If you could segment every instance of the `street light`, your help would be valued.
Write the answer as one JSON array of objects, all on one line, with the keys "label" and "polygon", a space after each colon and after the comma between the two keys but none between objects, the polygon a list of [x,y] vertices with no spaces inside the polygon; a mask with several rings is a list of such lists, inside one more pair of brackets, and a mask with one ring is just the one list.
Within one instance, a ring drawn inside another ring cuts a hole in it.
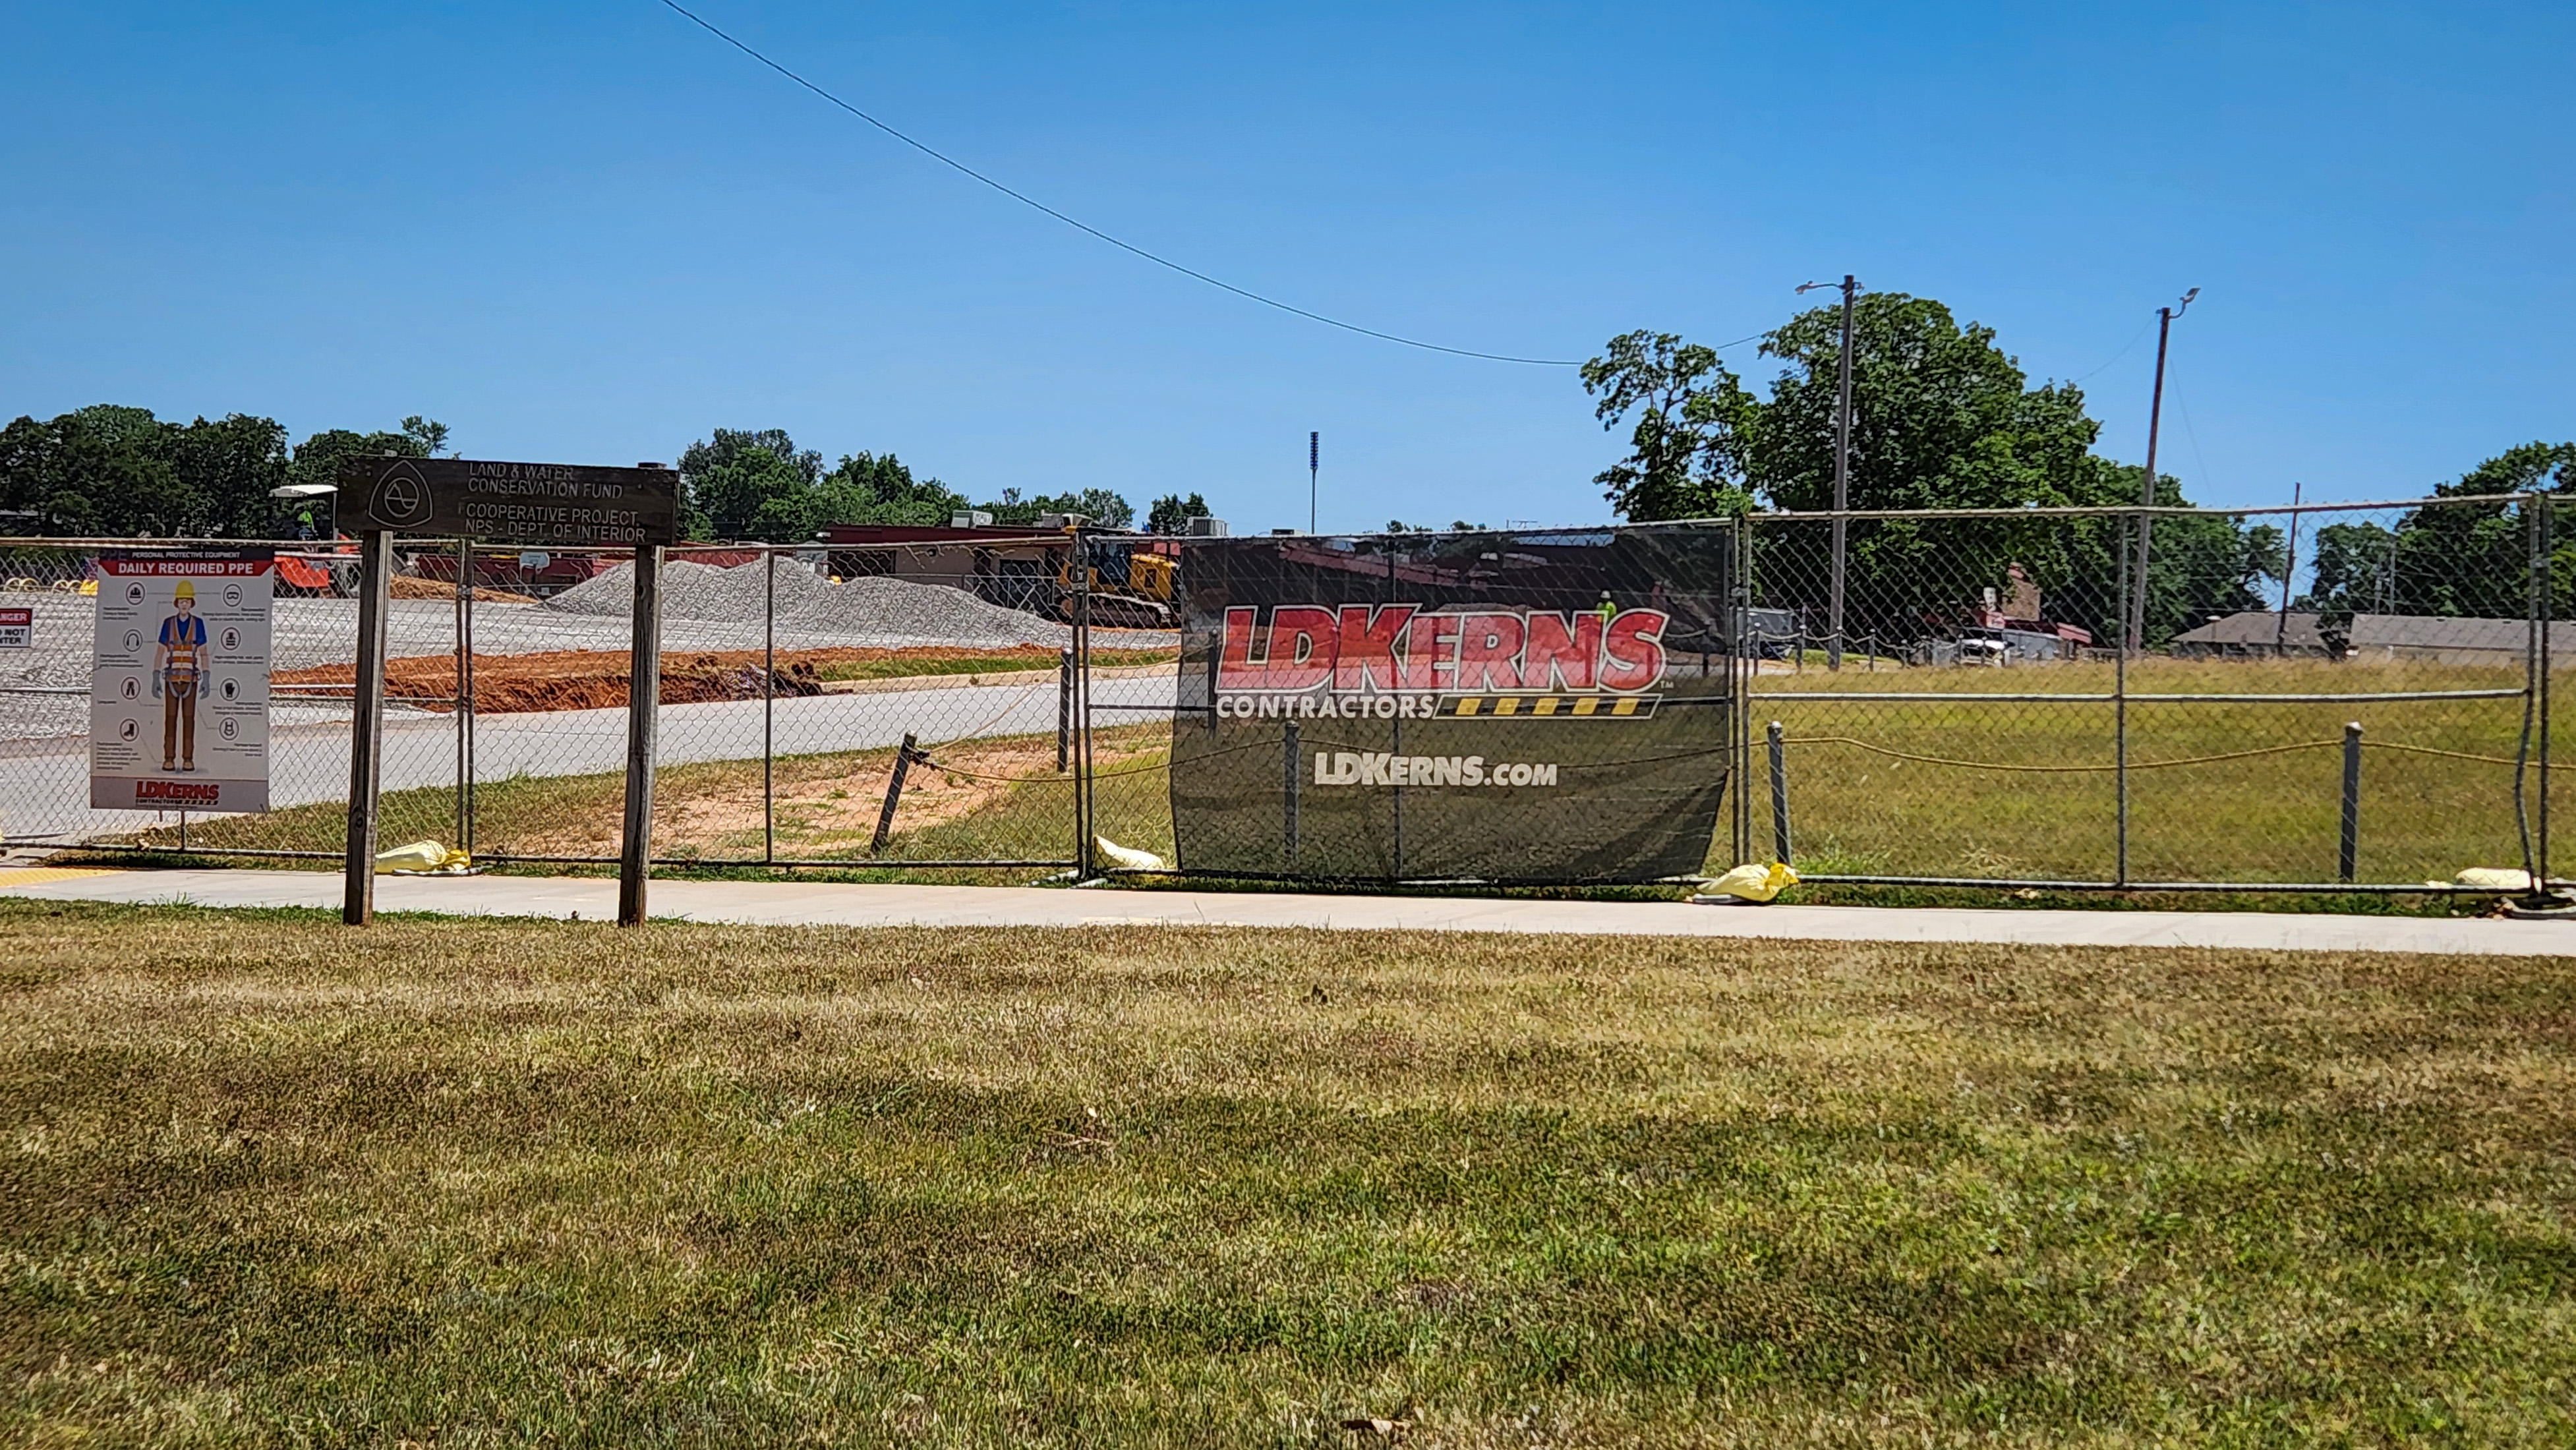
[{"label": "street light", "polygon": [[[2151,401],[2150,427],[2141,492],[2141,505],[2150,508],[2154,507],[2157,476],[2156,460],[2163,386],[2171,322],[2186,310],[2201,289],[2194,287],[2188,290],[2174,307],[2159,308],[2159,342]],[[2143,513],[2139,520],[2134,594],[2131,601],[2127,648],[2132,657],[2143,657],[2145,616],[2152,516]]]},{"label": "street light", "polygon": [[[1832,502],[1828,667],[1839,671],[1843,653],[1847,522],[1843,515],[1848,506],[1848,466],[1851,420],[1853,319],[1856,284],[1853,275],[1846,273],[1839,286],[1842,295],[1835,470]],[[1796,288],[1799,294],[1837,284],[1809,282]]]}]

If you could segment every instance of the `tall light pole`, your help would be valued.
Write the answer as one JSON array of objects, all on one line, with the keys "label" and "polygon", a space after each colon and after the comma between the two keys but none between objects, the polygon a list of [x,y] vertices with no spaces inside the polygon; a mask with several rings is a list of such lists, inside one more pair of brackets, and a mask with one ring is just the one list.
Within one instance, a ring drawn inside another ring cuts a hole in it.
[{"label": "tall light pole", "polygon": [[[2156,460],[2161,407],[2161,394],[2165,375],[2170,324],[2185,311],[2201,289],[2195,287],[2188,290],[2174,307],[2159,308],[2159,341],[2151,401],[2150,427],[2141,492],[2141,506],[2154,507],[2157,479]],[[2131,656],[2143,656],[2145,648],[2145,606],[2147,594],[2152,515],[2141,515],[2139,521],[2133,597],[2131,601],[2127,648]]]},{"label": "tall light pole", "polygon": [[[1853,327],[1856,282],[1852,274],[1846,274],[1839,286],[1842,295],[1835,464],[1831,529],[1828,666],[1838,671],[1843,655],[1847,522],[1842,515],[1848,507],[1849,452],[1852,409]],[[1836,284],[1809,282],[1796,289],[1800,293]]]},{"label": "tall light pole", "polygon": [[1319,471],[1319,449],[1320,431],[1310,431],[1310,534],[1316,533],[1317,513],[1316,506]]}]

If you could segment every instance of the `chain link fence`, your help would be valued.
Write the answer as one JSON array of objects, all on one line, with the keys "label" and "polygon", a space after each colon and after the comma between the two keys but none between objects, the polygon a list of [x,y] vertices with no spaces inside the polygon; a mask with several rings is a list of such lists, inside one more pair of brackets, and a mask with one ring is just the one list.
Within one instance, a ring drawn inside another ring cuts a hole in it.
[{"label": "chain link fence", "polygon": [[2551,679],[2576,638],[2561,624],[2548,499],[2512,497],[2230,512],[2164,509],[1846,515],[1844,589],[1832,590],[1832,517],[1754,516],[1743,527],[1751,640],[1745,756],[1761,787],[1738,798],[1738,852],[1789,859],[1809,880],[2055,886],[2420,888],[2474,865],[2546,870]]},{"label": "chain link fence", "polygon": [[[1431,718],[1219,721],[1247,693],[1226,683],[1220,583],[1260,564],[1331,610],[1412,601],[1423,615],[1463,622],[1506,581],[1571,639],[1632,609],[1657,612],[1665,661],[1651,698],[1716,733],[1655,768],[1684,776],[1602,805],[1600,821],[1648,832],[1717,801],[1698,871],[1778,857],[1815,881],[2037,887],[2420,889],[2475,864],[2547,870],[2551,823],[2569,804],[2550,766],[2558,669],[2576,658],[2576,554],[2562,562],[2545,495],[2245,511],[2033,510],[1788,516],[1618,529],[1180,541],[1168,566],[1096,537],[945,580],[956,550],[752,545],[668,550],[664,572],[655,858],[666,865],[1017,872],[1152,870],[1367,880],[1613,879],[1618,873],[1507,869],[1548,855],[1564,816],[1442,821],[1442,783],[1429,779],[1328,851],[1334,810],[1368,812],[1329,788],[1337,758],[1433,761],[1461,701],[1566,693],[1566,664],[1542,682],[1355,676],[1352,687],[1427,698]],[[633,567],[626,551],[540,551],[403,540],[389,615],[383,842],[435,839],[495,862],[613,863],[622,813]],[[357,611],[354,546],[278,545],[269,813],[247,817],[91,810],[87,788],[91,640],[98,553],[169,541],[0,542],[0,840],[13,845],[341,858]],[[1210,789],[1236,791],[1240,842],[1189,837]],[[1228,750],[1258,733],[1259,777],[1201,769],[1223,722]]]},{"label": "chain link fence", "polygon": [[[824,548],[759,546],[668,549],[663,567],[655,854],[662,865],[870,868],[1070,868],[1078,864],[1074,635],[1062,589],[1019,591],[1020,609],[970,590],[883,573],[836,579]],[[621,831],[632,637],[632,555],[627,550],[523,551],[440,540],[401,540],[389,611],[382,842],[436,839],[491,862],[614,863]],[[0,651],[0,834],[10,844],[340,859],[345,852],[349,733],[358,633],[354,550],[282,546],[274,620],[269,813],[203,817],[87,808],[89,684],[98,553],[154,543],[32,541],[5,546],[0,605],[32,614],[29,648]],[[1098,630],[1090,674],[1151,732],[1169,711],[1176,637],[1166,630]],[[1133,730],[1105,730],[1097,754],[1115,764]]]}]

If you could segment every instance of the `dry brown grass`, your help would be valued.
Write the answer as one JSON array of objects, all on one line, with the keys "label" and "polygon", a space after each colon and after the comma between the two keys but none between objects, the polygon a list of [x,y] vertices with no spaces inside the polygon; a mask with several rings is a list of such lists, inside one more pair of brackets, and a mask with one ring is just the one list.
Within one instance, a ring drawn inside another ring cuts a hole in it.
[{"label": "dry brown grass", "polygon": [[876,932],[399,921],[354,934],[307,916],[0,906],[0,1093],[10,1168],[0,1202],[0,1439],[160,1443],[1348,1445],[1344,1417],[1410,1419],[1414,1446],[2569,1442],[2576,1262],[2576,974],[2563,962],[1174,930]]}]

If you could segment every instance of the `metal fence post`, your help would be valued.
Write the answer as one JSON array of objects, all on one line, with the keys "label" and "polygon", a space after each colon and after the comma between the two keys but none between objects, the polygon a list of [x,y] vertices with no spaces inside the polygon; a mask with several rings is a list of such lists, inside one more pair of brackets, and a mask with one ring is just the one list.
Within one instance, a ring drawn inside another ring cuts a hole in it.
[{"label": "metal fence post", "polygon": [[462,602],[462,632],[460,646],[463,662],[463,702],[462,707],[464,746],[463,791],[464,798],[463,828],[458,846],[470,856],[477,843],[477,796],[479,711],[477,707],[477,678],[474,651],[475,601],[473,588],[469,586]]},{"label": "metal fence post", "polygon": [[469,540],[460,537],[455,543],[457,577],[452,612],[452,626],[455,645],[453,679],[455,780],[453,840],[462,848],[468,836],[469,805],[467,795],[468,765],[468,660],[465,613],[471,593],[471,560]]},{"label": "metal fence post", "polygon": [[776,549],[772,548],[765,555],[763,714],[763,772],[764,864],[775,863],[774,762],[774,714],[776,671],[775,659]]},{"label": "metal fence post", "polygon": [[2358,722],[2348,722],[2344,731],[2338,869],[2338,880],[2348,883],[2356,880],[2359,831],[2359,811],[2362,758],[2363,726]]},{"label": "metal fence post", "polygon": [[1097,876],[1090,715],[1091,660],[1090,641],[1090,570],[1080,526],[1072,530],[1071,567],[1075,587],[1073,648],[1075,655],[1075,738],[1074,742],[1076,853],[1078,879],[1088,880]]},{"label": "metal fence post", "polygon": [[[2115,707],[2115,788],[2116,792],[2115,851],[2115,884],[2125,888],[2129,882],[2129,839],[2130,817],[2127,715],[2126,667],[2131,650],[2126,641],[2115,657],[2114,703]],[[2133,586],[2143,595],[2143,568],[2132,571],[2127,539],[2117,537],[2121,531],[2115,528],[2115,551],[2119,556],[2119,596],[2125,620],[2131,607]],[[2133,520],[2140,532],[2138,555],[2142,566],[2146,545],[2144,516],[2137,516]]]},{"label": "metal fence post", "polygon": [[2538,596],[2538,748],[2540,775],[2538,846],[2535,891],[2545,891],[2550,878],[2551,772],[2552,621],[2554,614],[2554,497],[2546,494],[2537,496],[2540,563],[2533,582]]},{"label": "metal fence post", "polygon": [[1728,866],[1744,863],[1750,856],[1751,822],[1749,798],[1751,689],[1759,658],[1759,643],[1754,640],[1750,615],[1751,537],[1752,527],[1748,518],[1738,517],[1731,525],[1735,573],[1729,593],[1729,664],[1732,688],[1730,742],[1734,781]]},{"label": "metal fence post", "polygon": [[1774,860],[1784,865],[1793,862],[1791,820],[1788,799],[1783,724],[1775,719],[1767,727],[1769,771],[1772,801]]}]

